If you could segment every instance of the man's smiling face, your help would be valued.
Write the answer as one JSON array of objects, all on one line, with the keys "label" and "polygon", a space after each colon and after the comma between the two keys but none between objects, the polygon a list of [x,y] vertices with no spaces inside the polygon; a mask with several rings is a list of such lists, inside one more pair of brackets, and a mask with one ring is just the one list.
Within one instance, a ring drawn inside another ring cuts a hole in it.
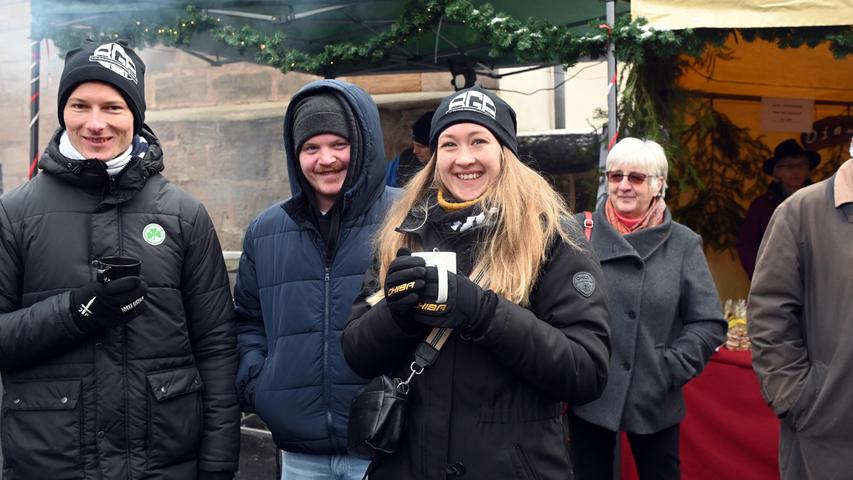
[{"label": "man's smiling face", "polygon": [[63,112],[66,129],[70,140],[75,149],[88,159],[106,161],[114,159],[129,147],[133,139],[134,117],[122,95],[112,86],[99,82],[85,82],[76,87],[69,97]]}]

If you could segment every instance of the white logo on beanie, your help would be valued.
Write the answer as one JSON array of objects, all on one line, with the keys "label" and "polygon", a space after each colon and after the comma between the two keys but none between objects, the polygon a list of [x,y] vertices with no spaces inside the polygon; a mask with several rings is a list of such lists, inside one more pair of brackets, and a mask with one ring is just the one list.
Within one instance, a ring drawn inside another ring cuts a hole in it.
[{"label": "white logo on beanie", "polygon": [[466,91],[455,96],[449,103],[446,114],[457,111],[473,111],[489,115],[492,119],[496,119],[496,107],[491,98],[481,92],[475,91]]},{"label": "white logo on beanie", "polygon": [[99,63],[102,66],[122,76],[136,84],[138,84],[135,64],[127,54],[122,46],[116,43],[109,43],[98,46],[89,58],[90,61]]}]

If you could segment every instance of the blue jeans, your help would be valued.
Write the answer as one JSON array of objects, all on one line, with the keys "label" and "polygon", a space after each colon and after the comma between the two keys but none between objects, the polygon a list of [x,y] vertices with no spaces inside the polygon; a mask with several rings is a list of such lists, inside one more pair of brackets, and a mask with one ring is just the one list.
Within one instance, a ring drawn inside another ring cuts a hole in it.
[{"label": "blue jeans", "polygon": [[362,480],[370,461],[347,455],[317,455],[289,452],[282,452],[282,480]]}]

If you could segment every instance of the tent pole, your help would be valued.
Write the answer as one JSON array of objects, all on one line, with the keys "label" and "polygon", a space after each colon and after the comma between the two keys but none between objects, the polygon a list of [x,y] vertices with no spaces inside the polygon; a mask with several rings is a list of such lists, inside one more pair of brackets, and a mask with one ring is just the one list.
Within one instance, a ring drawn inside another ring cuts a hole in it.
[{"label": "tent pole", "polygon": [[31,44],[31,118],[29,125],[30,146],[29,155],[30,163],[28,173],[31,180],[38,172],[37,167],[39,151],[39,105],[40,83],[40,43],[38,39],[32,39]]},{"label": "tent pole", "polygon": [[553,66],[554,99],[554,116],[555,120],[554,129],[562,129],[566,128],[565,108],[565,90],[564,86],[565,80],[565,71],[562,64],[558,63]]},{"label": "tent pole", "polygon": [[[617,104],[617,81],[616,60],[614,50],[614,45],[612,36],[611,35],[607,45],[606,57],[607,61],[608,91],[607,97],[608,113],[607,136],[602,140],[599,159],[599,172],[603,172],[606,168],[606,156],[610,149],[615,144],[618,137]],[[606,0],[606,23],[609,30],[613,28],[615,24],[615,0]],[[600,175],[598,192],[596,198],[596,205],[606,194],[606,183],[602,175]]]}]

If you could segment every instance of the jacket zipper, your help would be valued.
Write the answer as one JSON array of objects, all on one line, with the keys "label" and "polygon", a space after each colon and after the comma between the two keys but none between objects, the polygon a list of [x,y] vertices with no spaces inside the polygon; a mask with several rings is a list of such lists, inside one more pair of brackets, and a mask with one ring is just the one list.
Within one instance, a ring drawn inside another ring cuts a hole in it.
[{"label": "jacket zipper", "polygon": [[123,230],[121,210],[121,204],[116,206],[117,221],[118,231],[118,255],[120,256],[124,255],[123,242]]},{"label": "jacket zipper", "polygon": [[327,262],[324,268],[324,308],[323,331],[323,388],[324,402],[326,410],[326,424],[330,442],[334,445],[333,438],[334,440],[333,418],[331,408],[331,400],[330,385],[328,367],[328,353],[329,329],[330,295],[330,266]]},{"label": "jacket zipper", "polygon": [[[131,453],[130,451],[131,437],[129,417],[130,408],[128,390],[127,344],[127,324],[122,324],[122,378],[124,397],[125,448],[125,452],[127,468],[127,479],[131,480]],[[121,204],[117,204],[115,208],[117,224],[118,248],[118,255],[124,255],[123,242]],[[114,194],[116,185],[116,178],[111,176],[109,185],[110,195]]]}]

